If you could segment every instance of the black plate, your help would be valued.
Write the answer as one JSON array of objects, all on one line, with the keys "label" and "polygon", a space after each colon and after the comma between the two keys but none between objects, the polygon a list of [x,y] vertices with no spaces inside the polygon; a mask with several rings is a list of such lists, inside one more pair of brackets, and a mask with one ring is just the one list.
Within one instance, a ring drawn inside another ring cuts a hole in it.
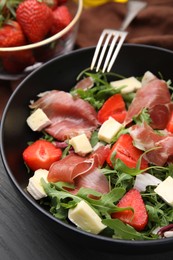
[{"label": "black plate", "polygon": [[[28,183],[29,176],[23,163],[22,154],[28,140],[32,140],[37,138],[35,134],[30,130],[26,124],[26,119],[29,114],[28,103],[35,98],[38,93],[53,89],[62,89],[67,91],[74,86],[77,77],[80,72],[90,66],[91,60],[94,52],[94,48],[88,48],[75,51],[67,55],[56,58],[48,62],[25,78],[12,95],[5,109],[1,124],[1,150],[3,162],[10,178],[18,190],[29,203],[27,205],[33,205],[39,218],[42,217],[47,225],[53,225],[58,234],[71,242],[79,243],[84,246],[89,247],[94,247],[95,249],[113,251],[120,251],[124,253],[149,253],[167,250],[172,247],[173,242],[173,238],[150,241],[134,241],[116,240],[86,233],[75,228],[56,219],[41,207],[37,202],[32,199],[25,189]],[[165,80],[171,79],[173,82],[173,52],[163,49],[150,46],[125,44],[121,50],[112,70],[117,73],[127,76],[142,76],[144,72],[148,70],[156,74],[160,72]]]}]

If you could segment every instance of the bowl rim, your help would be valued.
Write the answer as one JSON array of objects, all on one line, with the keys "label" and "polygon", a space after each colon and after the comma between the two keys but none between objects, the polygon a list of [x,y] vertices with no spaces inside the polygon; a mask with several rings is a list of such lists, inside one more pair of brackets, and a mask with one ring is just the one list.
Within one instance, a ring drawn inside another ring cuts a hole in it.
[{"label": "bowl rim", "polygon": [[77,6],[77,11],[74,17],[70,23],[62,30],[56,34],[50,37],[39,42],[26,45],[13,47],[0,47],[0,52],[4,52],[19,51],[36,48],[41,46],[46,45],[58,39],[69,31],[78,21],[79,20],[82,13],[83,7],[83,0],[76,0],[73,2],[77,2],[78,8]]},{"label": "bowl rim", "polygon": [[[31,205],[33,207],[37,209],[39,213],[43,214],[44,216],[55,223],[62,226],[67,229],[70,229],[70,231],[77,233],[82,236],[86,236],[90,239],[94,239],[97,241],[109,243],[112,247],[115,244],[121,246],[127,246],[131,250],[123,254],[127,254],[131,252],[132,249],[133,253],[135,249],[139,249],[139,251],[142,247],[144,251],[146,249],[150,250],[153,246],[157,246],[159,251],[159,245],[162,246],[168,246],[173,243],[173,238],[160,239],[146,240],[131,240],[115,239],[101,235],[97,235],[78,229],[74,226],[66,223],[56,218],[49,212],[43,208],[30,196],[25,191],[19,184],[13,175],[10,169],[6,160],[3,145],[3,127],[8,110],[8,108],[13,98],[17,93],[21,87],[22,84],[30,77],[43,67],[47,66],[50,63],[57,59],[61,59],[65,56],[74,55],[79,52],[84,51],[90,50],[95,48],[95,46],[91,46],[75,50],[72,52],[55,58],[45,63],[40,67],[29,74],[18,86],[14,91],[8,101],[3,113],[1,122],[0,123],[0,153],[2,160],[3,165],[7,175],[14,185],[18,191]],[[152,49],[169,53],[173,55],[173,51],[165,48],[150,45],[127,43],[122,46],[129,47],[136,47],[143,48]],[[160,249],[162,251],[162,247]]]}]

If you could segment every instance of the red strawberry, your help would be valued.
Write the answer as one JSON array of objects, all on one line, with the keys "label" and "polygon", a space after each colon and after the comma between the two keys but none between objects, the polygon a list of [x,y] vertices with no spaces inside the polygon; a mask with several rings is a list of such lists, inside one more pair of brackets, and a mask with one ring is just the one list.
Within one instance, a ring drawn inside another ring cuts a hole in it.
[{"label": "red strawberry", "polygon": [[[135,168],[140,157],[143,153],[144,152],[140,150],[133,145],[133,141],[132,137],[128,134],[122,134],[119,138],[114,144],[111,149],[109,154],[107,158],[107,162],[111,167],[113,166],[111,161],[112,153],[116,152],[115,156],[116,160],[117,158],[119,159],[130,168]],[[141,161],[140,169],[144,169],[148,167],[148,163],[143,157]]]},{"label": "red strawberry", "polygon": [[114,95],[108,98],[105,102],[101,108],[98,112],[98,120],[101,124],[105,122],[110,116],[114,118],[116,120],[121,123],[123,123],[124,120],[127,112],[126,111],[125,103],[121,94],[114,94]]},{"label": "red strawberry", "polygon": [[22,51],[10,52],[6,52],[2,54],[2,63],[4,70],[5,70],[10,73],[19,73],[23,72],[24,69],[29,66],[33,65],[35,63],[35,59],[33,55],[31,50],[24,50]]},{"label": "red strawberry", "polygon": [[43,169],[47,169],[48,170],[52,164],[53,163],[61,159],[62,153],[61,149],[60,148],[56,148],[53,144],[45,140],[41,140],[41,139],[36,141],[26,148],[23,153],[23,158],[26,164],[34,171],[41,168]]},{"label": "red strawberry", "polygon": [[26,44],[26,40],[22,30],[21,27],[18,22],[10,20],[7,24],[6,22],[0,29],[0,47],[12,47],[24,45]]},{"label": "red strawberry", "polygon": [[16,11],[16,18],[17,20],[20,24],[25,34],[29,40],[31,43],[42,41],[48,33],[51,27],[53,22],[53,18],[52,11],[46,4],[42,2],[38,2],[37,0],[26,0],[20,4],[19,5]]},{"label": "red strawberry", "polygon": [[72,18],[72,17],[67,6],[62,5],[62,6],[57,7],[53,12],[53,17],[54,19],[53,24],[51,28],[51,34],[53,35],[57,33],[63,29],[71,22]]},{"label": "red strawberry", "polygon": [[128,224],[132,226],[137,230],[140,231],[144,229],[147,224],[148,220],[148,215],[143,200],[139,191],[135,189],[130,189],[132,190],[128,191],[120,201],[117,206],[121,208],[129,207],[133,208],[134,212],[131,210],[125,210],[120,212],[116,212],[112,214],[112,218],[117,218],[124,222],[124,223]]}]

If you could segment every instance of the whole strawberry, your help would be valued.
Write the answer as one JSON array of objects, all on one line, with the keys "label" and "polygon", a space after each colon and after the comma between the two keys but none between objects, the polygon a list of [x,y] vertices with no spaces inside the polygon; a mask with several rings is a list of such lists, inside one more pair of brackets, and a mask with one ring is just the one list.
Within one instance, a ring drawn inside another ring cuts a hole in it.
[{"label": "whole strawberry", "polygon": [[19,5],[16,11],[16,18],[17,20],[20,24],[25,34],[30,42],[33,43],[43,40],[48,33],[52,25],[53,21],[53,16],[52,11],[44,2],[40,2],[36,0],[26,0],[20,4]]},{"label": "whole strawberry", "polygon": [[51,28],[51,31],[50,31],[52,35],[56,34],[57,33],[63,29],[71,22],[72,18],[71,13],[69,11],[68,7],[63,5],[59,6],[53,11],[53,24]]},{"label": "whole strawberry", "polygon": [[4,23],[2,27],[0,27],[0,47],[14,47],[24,45],[26,44],[26,40],[22,30],[21,27],[18,22],[10,20],[9,19],[8,23]]}]

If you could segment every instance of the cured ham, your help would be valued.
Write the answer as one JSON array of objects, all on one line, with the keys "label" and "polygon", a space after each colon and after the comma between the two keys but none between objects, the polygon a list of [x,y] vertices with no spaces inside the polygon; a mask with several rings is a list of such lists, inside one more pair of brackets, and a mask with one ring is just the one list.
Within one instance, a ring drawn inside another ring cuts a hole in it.
[{"label": "cured ham", "polygon": [[[77,174],[82,174],[86,172],[86,171],[90,169],[93,163],[93,160],[88,161],[84,162],[87,159],[76,154],[72,153],[63,158],[63,159],[52,164],[49,170],[48,179],[49,182],[56,182],[60,181],[65,182],[74,183],[74,178],[79,175]],[[76,170],[77,167],[77,172]]]},{"label": "cured ham", "polygon": [[155,165],[162,166],[166,164],[168,162],[170,162],[170,159],[173,155],[173,148],[172,150],[173,144],[173,135],[165,131],[162,135],[154,131],[150,126],[145,123],[141,125],[135,125],[130,128],[130,134],[132,137],[134,141],[134,145],[140,149],[146,151],[152,149],[152,150],[146,153],[145,158],[148,162]]},{"label": "cured ham", "polygon": [[50,126],[46,127],[44,130],[58,140],[63,141],[69,138],[71,138],[77,135],[85,133],[89,139],[92,131],[98,127],[97,114],[95,110],[88,102],[81,99],[77,97],[74,97],[69,93],[63,91],[53,90],[48,93],[29,106],[33,109],[41,108],[51,121]]},{"label": "cured ham", "polygon": [[81,80],[76,84],[74,88],[77,89],[81,89],[86,90],[92,88],[93,84],[94,86],[94,81],[92,77],[87,77]]},{"label": "cured ham", "polygon": [[100,169],[99,169],[105,161],[107,156],[108,148],[103,146],[103,147],[98,148],[92,155],[93,156],[86,157],[82,157],[73,153],[70,154],[61,160],[54,163],[52,165],[49,170],[48,177],[48,181],[51,182],[57,182],[59,181],[73,183],[75,186],[75,191],[72,192],[75,193],[82,187],[90,188],[94,189],[99,192],[103,193],[107,193],[109,190],[109,184],[107,178],[102,174]]},{"label": "cured ham", "polygon": [[104,163],[110,152],[110,148],[107,144],[107,146],[101,146],[96,149],[91,155],[90,158],[94,158],[95,162],[96,164],[97,162],[97,166],[102,167]]},{"label": "cured ham", "polygon": [[132,122],[134,116],[138,116],[142,110],[142,109],[147,108],[150,115],[152,121],[150,125],[154,129],[165,129],[166,126],[171,114],[171,110],[173,109],[173,104],[171,103],[171,99],[169,91],[166,82],[162,80],[156,78],[148,82],[148,83],[138,90],[134,99],[129,107],[125,120],[125,125],[127,125]]},{"label": "cured ham", "polygon": [[109,184],[105,176],[104,176],[99,168],[93,168],[95,169],[89,172],[90,173],[86,173],[82,175],[81,175],[75,179],[75,187],[76,185],[75,194],[81,187],[90,188],[99,192],[103,194],[108,193],[109,191]]}]

